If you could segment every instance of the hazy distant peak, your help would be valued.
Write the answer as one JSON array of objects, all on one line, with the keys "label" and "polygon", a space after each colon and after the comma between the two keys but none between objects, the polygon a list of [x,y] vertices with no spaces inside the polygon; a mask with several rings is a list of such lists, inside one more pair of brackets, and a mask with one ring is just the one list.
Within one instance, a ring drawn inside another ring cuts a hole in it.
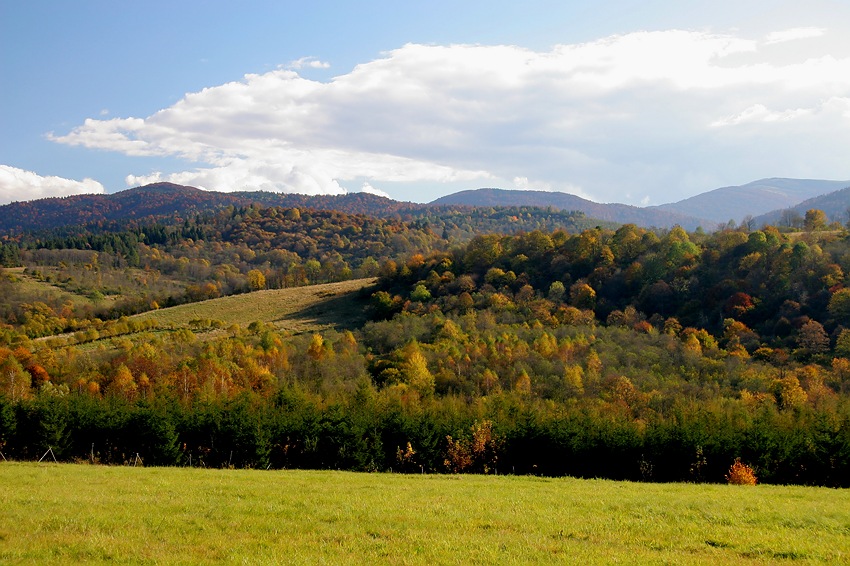
[{"label": "hazy distant peak", "polygon": [[719,223],[731,220],[739,221],[746,215],[757,216],[778,209],[790,208],[805,200],[839,190],[850,185],[850,181],[839,181],[806,179],[768,178],[754,181],[744,185],[718,188],[674,203],[664,204],[651,208],[688,215],[700,216]]}]

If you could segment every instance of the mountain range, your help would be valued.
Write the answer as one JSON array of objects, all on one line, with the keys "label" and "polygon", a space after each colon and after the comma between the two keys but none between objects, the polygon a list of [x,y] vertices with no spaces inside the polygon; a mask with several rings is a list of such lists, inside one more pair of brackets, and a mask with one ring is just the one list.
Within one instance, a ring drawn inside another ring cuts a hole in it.
[{"label": "mountain range", "polygon": [[60,227],[128,221],[141,221],[165,219],[178,220],[203,212],[230,206],[239,207],[257,203],[268,206],[299,207],[334,210],[347,213],[383,216],[394,213],[410,204],[367,193],[354,193],[333,196],[327,195],[315,196],[261,192],[217,192],[169,183],[156,183],[109,194],[89,194],[16,202],[0,206],[0,233],[15,233]]},{"label": "mountain range", "polygon": [[11,203],[0,207],[0,233],[8,234],[68,226],[169,218],[178,220],[201,212],[229,206],[248,206],[255,203],[270,206],[328,209],[353,214],[365,214],[378,217],[399,215],[422,216],[441,208],[472,207],[539,207],[580,212],[590,218],[622,224],[631,223],[645,227],[669,228],[677,224],[690,231],[699,227],[712,231],[719,223],[753,217],[756,225],[779,222],[783,210],[791,209],[801,216],[810,208],[822,209],[832,221],[845,222],[850,204],[850,181],[832,181],[771,178],[733,187],[724,187],[677,202],[658,206],[642,207],[613,203],[608,204],[596,203],[569,193],[489,188],[461,191],[425,204],[398,201],[367,193],[314,196],[265,192],[216,192],[168,183],[157,183],[109,194],[91,194]]},{"label": "mountain range", "polygon": [[442,197],[429,204],[434,205],[490,206],[522,206],[551,207],[563,210],[574,210],[582,212],[588,217],[615,222],[620,224],[631,223],[642,226],[670,227],[677,224],[691,231],[701,225],[705,227],[713,226],[717,223],[673,211],[657,210],[622,204],[607,204],[597,203],[568,193],[525,190],[507,190],[491,188],[480,189],[463,191]]},{"label": "mountain range", "polygon": [[845,188],[811,198],[797,204],[784,209],[770,211],[754,218],[754,224],[760,226],[766,224],[782,224],[786,212],[792,212],[791,217],[802,218],[807,210],[814,209],[822,210],[830,220],[846,224],[850,218],[850,185]]},{"label": "mountain range", "polygon": [[801,179],[772,178],[759,180],[740,186],[732,186],[720,188],[673,203],[665,204],[648,208],[667,211],[710,220],[716,223],[725,223],[731,220],[740,221],[746,214],[755,217],[771,212],[794,207],[804,201],[842,189],[850,187],[850,181],[836,181]]}]

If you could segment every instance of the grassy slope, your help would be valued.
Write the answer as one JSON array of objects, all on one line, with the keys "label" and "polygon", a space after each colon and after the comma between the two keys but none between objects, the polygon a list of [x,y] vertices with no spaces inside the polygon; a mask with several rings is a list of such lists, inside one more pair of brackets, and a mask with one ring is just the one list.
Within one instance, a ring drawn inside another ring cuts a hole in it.
[{"label": "grassy slope", "polygon": [[104,562],[108,561],[204,563],[223,561],[261,563],[392,563],[396,564],[495,563],[612,563],[753,564],[792,561],[799,563],[845,563],[850,557],[850,492],[816,488],[769,486],[748,487],[684,484],[634,484],[608,481],[495,476],[429,476],[307,471],[206,470],[179,468],[131,468],[0,462],[0,562]]},{"label": "grassy slope", "polygon": [[191,320],[206,319],[223,321],[227,325],[234,324],[247,325],[255,321],[274,323],[278,328],[295,332],[314,331],[334,327],[348,328],[361,325],[365,321],[362,304],[357,301],[356,291],[374,283],[374,279],[360,279],[334,283],[285,289],[260,291],[241,295],[236,295],[144,313],[134,318],[145,320],[153,317],[162,326],[188,327]]},{"label": "grassy slope", "polygon": [[44,281],[40,281],[24,273],[24,267],[16,268],[0,268],[0,272],[12,276],[15,283],[23,292],[30,294],[36,297],[40,295],[58,297],[61,302],[70,302],[77,306],[93,305],[93,303],[88,297],[71,292],[51,284]]}]

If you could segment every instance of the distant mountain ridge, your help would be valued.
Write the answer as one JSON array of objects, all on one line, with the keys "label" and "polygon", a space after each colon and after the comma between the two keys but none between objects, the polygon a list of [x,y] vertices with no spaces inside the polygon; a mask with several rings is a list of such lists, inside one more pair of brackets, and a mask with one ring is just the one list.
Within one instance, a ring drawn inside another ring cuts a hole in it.
[{"label": "distant mountain ridge", "polygon": [[89,194],[11,203],[0,207],[0,234],[10,235],[22,232],[83,225],[160,220],[178,221],[199,213],[231,206],[238,207],[256,205],[321,209],[383,217],[401,215],[414,218],[443,207],[536,207],[581,212],[589,219],[620,224],[632,223],[642,227],[668,228],[678,224],[689,231],[701,227],[709,231],[730,220],[739,221],[747,216],[756,217],[756,223],[777,222],[784,209],[793,208],[803,215],[808,208],[820,208],[833,220],[844,222],[850,205],[850,189],[850,181],[799,180],[773,178],[734,187],[724,187],[674,203],[650,207],[596,203],[569,193],[488,188],[461,191],[424,204],[398,201],[369,193],[350,193],[342,195],[311,195],[264,192],[217,192],[169,183],[157,183],[108,194]]},{"label": "distant mountain ridge", "polygon": [[839,190],[850,186],[850,181],[839,181],[804,179],[771,178],[754,181],[745,185],[724,187],[703,193],[678,202],[649,207],[654,209],[701,217],[717,223],[725,223],[732,219],[738,222],[748,215],[756,217],[773,211],[790,208],[806,200]]},{"label": "distant mountain ridge", "polygon": [[188,216],[229,206],[248,206],[255,203],[267,206],[323,208],[353,214],[369,214],[381,216],[409,207],[411,203],[405,203],[366,193],[315,196],[261,192],[242,192],[224,193],[169,183],[156,183],[109,194],[87,194],[11,203],[0,207],[0,232],[9,233],[129,220],[143,221]]},{"label": "distant mountain ridge", "polygon": [[429,205],[498,206],[523,206],[552,207],[563,210],[574,210],[583,212],[586,216],[623,224],[631,223],[645,227],[657,227],[661,228],[679,225],[688,230],[693,230],[700,226],[707,229],[714,228],[716,223],[706,219],[653,208],[644,208],[623,204],[608,204],[596,203],[568,193],[525,190],[510,190],[491,188],[462,191],[436,199]]},{"label": "distant mountain ridge", "polygon": [[19,232],[27,230],[49,229],[61,226],[78,225],[130,219],[154,218],[179,212],[186,213],[204,210],[227,204],[235,204],[239,201],[221,193],[211,193],[192,187],[166,183],[158,183],[109,194],[85,194],[41,199],[30,201],[14,202],[0,207],[0,229],[4,232]]}]

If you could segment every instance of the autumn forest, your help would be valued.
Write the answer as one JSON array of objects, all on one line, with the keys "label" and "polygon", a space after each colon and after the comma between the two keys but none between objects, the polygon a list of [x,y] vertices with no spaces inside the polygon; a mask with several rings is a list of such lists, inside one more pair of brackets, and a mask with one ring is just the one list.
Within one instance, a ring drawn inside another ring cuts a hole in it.
[{"label": "autumn forest", "polygon": [[[817,210],[808,211],[801,228],[728,224],[716,230],[651,229],[596,221],[578,213],[531,207],[441,207],[355,212],[257,202],[130,218],[101,218],[79,224],[8,230],[0,238],[0,447],[5,458],[38,459],[48,451],[59,460],[205,467],[316,468],[374,471],[564,475],[647,481],[721,482],[735,460],[748,463],[762,482],[850,487],[850,232]],[[268,290],[300,288],[341,281],[357,282],[360,290],[332,298],[328,323],[306,331],[291,331],[265,313]],[[171,308],[213,302],[233,295],[257,318],[245,325],[209,314],[182,325],[167,317]]]}]

